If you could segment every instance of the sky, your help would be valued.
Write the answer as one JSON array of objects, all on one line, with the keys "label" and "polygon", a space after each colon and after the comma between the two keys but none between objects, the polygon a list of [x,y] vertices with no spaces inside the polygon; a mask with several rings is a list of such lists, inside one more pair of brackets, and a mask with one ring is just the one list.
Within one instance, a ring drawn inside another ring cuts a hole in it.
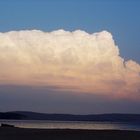
[{"label": "sky", "polygon": [[140,38],[139,40],[140,32],[140,0],[134,0],[64,0],[1,0],[0,3],[0,111],[26,110],[31,111],[54,113],[70,113],[79,114],[102,113],[140,113],[139,109],[140,107],[140,57]]}]

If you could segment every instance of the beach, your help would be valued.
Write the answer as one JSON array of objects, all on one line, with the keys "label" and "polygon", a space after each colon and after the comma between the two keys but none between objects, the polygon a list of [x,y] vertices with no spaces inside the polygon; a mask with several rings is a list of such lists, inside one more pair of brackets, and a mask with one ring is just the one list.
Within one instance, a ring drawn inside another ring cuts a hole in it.
[{"label": "beach", "polygon": [[140,140],[140,131],[136,131],[120,130],[83,130],[65,129],[38,129],[20,128],[2,128],[1,126],[0,131],[0,140]]}]

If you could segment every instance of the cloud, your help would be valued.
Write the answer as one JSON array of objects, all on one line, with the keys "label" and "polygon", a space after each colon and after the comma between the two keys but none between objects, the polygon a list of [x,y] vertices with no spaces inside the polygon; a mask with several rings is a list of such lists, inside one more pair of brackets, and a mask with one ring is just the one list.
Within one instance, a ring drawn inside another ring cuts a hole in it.
[{"label": "cloud", "polygon": [[50,86],[56,90],[63,90],[74,91],[78,93],[81,92],[102,95],[102,94],[107,95],[110,97],[121,97],[136,98],[140,97],[140,65],[132,60],[125,61],[119,54],[119,48],[115,44],[111,33],[104,31],[97,33],[89,34],[84,31],[78,30],[72,32],[61,30],[54,31],[50,32],[45,32],[38,30],[24,30],[20,31],[13,31],[4,33],[0,33],[0,85],[6,85],[10,84],[15,85],[42,86]]}]

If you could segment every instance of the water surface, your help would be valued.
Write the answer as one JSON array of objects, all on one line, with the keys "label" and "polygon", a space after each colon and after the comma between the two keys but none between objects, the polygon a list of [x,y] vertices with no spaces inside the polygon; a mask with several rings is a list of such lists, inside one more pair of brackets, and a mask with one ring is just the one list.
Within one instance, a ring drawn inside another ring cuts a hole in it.
[{"label": "water surface", "polygon": [[93,122],[77,121],[54,121],[38,120],[0,120],[0,123],[4,123],[14,125],[17,127],[24,128],[31,128],[48,129],[79,129],[85,129],[94,130],[94,129],[98,130],[105,129],[109,129],[114,130],[112,129],[119,130],[136,130],[140,131],[140,124],[135,123],[115,122]]}]

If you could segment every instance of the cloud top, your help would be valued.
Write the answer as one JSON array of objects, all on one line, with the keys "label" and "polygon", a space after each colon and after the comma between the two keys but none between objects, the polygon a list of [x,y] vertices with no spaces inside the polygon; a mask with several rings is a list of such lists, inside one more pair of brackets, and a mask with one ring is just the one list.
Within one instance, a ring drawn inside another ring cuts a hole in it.
[{"label": "cloud top", "polygon": [[49,86],[54,87],[54,89],[75,91],[102,95],[102,94],[107,95],[113,97],[128,97],[135,98],[140,97],[140,65],[132,60],[125,61],[119,54],[119,48],[115,44],[111,33],[104,31],[97,33],[89,34],[84,31],[78,30],[71,32],[62,30],[58,30],[50,32],[45,32],[38,30],[23,30],[21,31],[13,31],[4,33],[0,33],[0,84],[13,84],[18,85],[41,86]]}]

